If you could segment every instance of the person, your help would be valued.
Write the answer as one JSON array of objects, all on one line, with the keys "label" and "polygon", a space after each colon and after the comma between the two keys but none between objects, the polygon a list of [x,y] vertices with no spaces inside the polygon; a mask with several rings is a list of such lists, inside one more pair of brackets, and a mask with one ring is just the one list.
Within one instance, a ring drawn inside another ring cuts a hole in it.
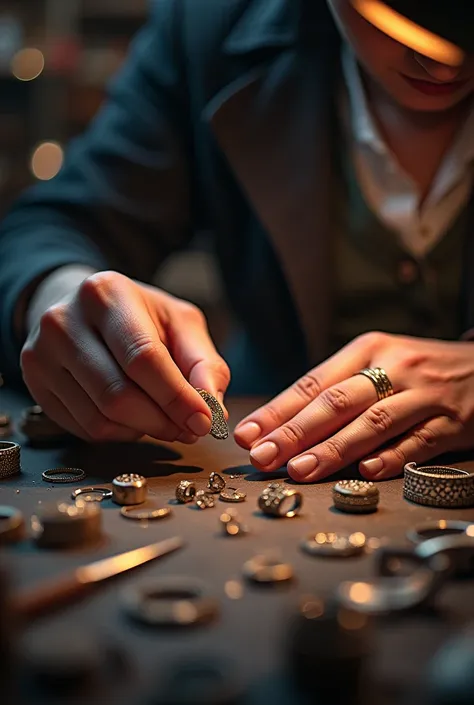
[{"label": "person", "polygon": [[[233,435],[259,470],[270,471],[286,465],[290,476],[298,482],[315,482],[356,461],[364,478],[377,481],[398,475],[407,461],[423,462],[443,452],[472,448],[474,436],[474,263],[472,171],[474,152],[474,53],[464,42],[469,20],[464,0],[404,2],[371,0],[160,0],[131,48],[129,59],[110,86],[106,103],[85,134],[71,143],[60,175],[25,192],[5,218],[0,233],[0,317],[2,333],[1,369],[11,379],[22,379],[38,404],[68,431],[86,440],[133,440],[147,434],[157,439],[192,443],[210,431],[210,411],[195,388],[204,388],[223,402],[225,393],[265,394],[271,399],[239,423]],[[217,351],[201,310],[149,284],[158,264],[171,252],[186,247],[196,230],[210,231],[229,301],[240,328],[225,350]]]}]

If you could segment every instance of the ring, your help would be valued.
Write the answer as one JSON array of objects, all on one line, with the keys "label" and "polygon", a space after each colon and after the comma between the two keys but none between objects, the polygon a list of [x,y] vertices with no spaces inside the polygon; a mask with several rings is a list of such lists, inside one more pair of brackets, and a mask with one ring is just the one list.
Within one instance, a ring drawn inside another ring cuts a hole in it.
[{"label": "ring", "polygon": [[196,488],[195,483],[187,480],[183,480],[179,482],[176,488],[175,494],[176,498],[179,502],[184,504],[193,501],[196,494]]},{"label": "ring", "polygon": [[61,502],[57,504],[42,506],[31,520],[31,526],[34,539],[38,545],[50,547],[63,547],[82,544],[99,539],[102,534],[102,511],[98,503],[82,502],[75,504]]},{"label": "ring", "polygon": [[216,472],[211,472],[207,485],[207,490],[215,494],[218,494],[224,490],[226,483],[223,477]]},{"label": "ring", "polygon": [[241,536],[249,533],[248,527],[244,526],[241,521],[239,516],[234,511],[230,510],[225,512],[220,516],[219,521],[222,529],[225,535],[232,536]]},{"label": "ring", "polygon": [[432,538],[449,535],[453,535],[466,534],[474,538],[474,523],[465,521],[453,520],[438,520],[440,521],[429,522],[416,526],[412,529],[408,530],[406,536],[412,543],[417,544]]},{"label": "ring", "polygon": [[301,510],[303,499],[302,493],[296,490],[287,487],[280,483],[270,483],[263,491],[258,500],[258,505],[262,512],[268,516],[292,518],[296,516]]},{"label": "ring", "polygon": [[72,499],[80,497],[82,501],[91,502],[100,502],[104,500],[112,497],[112,491],[107,488],[103,487],[98,487],[93,486],[87,487],[78,488],[73,491],[71,495]]},{"label": "ring", "polygon": [[204,509],[211,508],[215,506],[215,500],[213,494],[206,490],[200,490],[196,492],[195,499],[195,503],[200,509]]},{"label": "ring", "polygon": [[113,479],[112,484],[113,498],[114,502],[120,505],[135,505],[144,503],[146,501],[148,488],[146,478],[141,475],[134,473],[126,473],[118,476]]},{"label": "ring", "polygon": [[253,582],[261,584],[267,584],[284,582],[292,580],[294,576],[293,567],[288,563],[282,562],[278,559],[263,555],[258,555],[245,563],[243,567],[243,573],[244,577]]},{"label": "ring", "polygon": [[384,369],[378,367],[376,368],[365,368],[354,374],[354,376],[363,375],[372,381],[377,393],[378,401],[382,400],[394,394],[393,387]]},{"label": "ring", "polygon": [[406,464],[404,468],[404,481],[403,492],[406,499],[421,505],[448,508],[454,508],[469,507],[474,505],[474,475],[465,470],[444,466],[431,466],[417,467],[416,463],[412,462]]},{"label": "ring", "polygon": [[21,462],[20,458],[21,452],[21,448],[18,443],[7,441],[0,441],[0,479],[6,479],[21,472]]},{"label": "ring", "polygon": [[221,492],[219,496],[220,500],[226,502],[237,503],[244,502],[246,498],[246,493],[237,488],[227,487]]},{"label": "ring", "polygon": [[206,596],[206,588],[199,581],[171,577],[167,578],[150,579],[134,585],[123,591],[122,596],[122,604],[130,616],[143,623],[154,626],[168,626],[185,627],[194,626],[209,622],[219,614],[219,606],[216,599]]},{"label": "ring", "polygon": [[331,532],[320,532],[310,535],[303,540],[300,547],[307,553],[311,555],[334,557],[351,557],[363,553],[366,545],[366,537],[363,533],[358,532],[348,535]]},{"label": "ring", "polygon": [[81,468],[55,468],[53,469],[48,469],[42,473],[42,478],[45,482],[56,483],[71,483],[81,481],[86,477],[86,473]]},{"label": "ring", "polygon": [[380,494],[378,489],[373,482],[368,482],[357,480],[342,480],[333,487],[333,501],[336,508],[341,511],[351,513],[366,513],[376,511],[379,502]]},{"label": "ring", "polygon": [[152,510],[145,510],[132,506],[123,506],[120,512],[123,517],[131,520],[142,521],[163,519],[171,515],[171,509],[168,507],[159,508]]},{"label": "ring", "polygon": [[223,410],[217,399],[205,390],[197,388],[196,390],[208,405],[211,411],[212,419],[212,423],[210,433],[215,439],[227,439],[229,435],[229,431]]},{"label": "ring", "polygon": [[0,506],[0,545],[19,541],[24,537],[25,523],[23,515],[20,511],[13,507],[7,506]]}]

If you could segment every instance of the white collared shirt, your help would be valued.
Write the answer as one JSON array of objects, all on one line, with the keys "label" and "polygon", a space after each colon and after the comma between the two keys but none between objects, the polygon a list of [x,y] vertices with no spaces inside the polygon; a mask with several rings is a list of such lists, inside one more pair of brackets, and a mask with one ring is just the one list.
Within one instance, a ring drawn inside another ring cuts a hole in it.
[{"label": "white collared shirt", "polygon": [[446,154],[439,168],[428,195],[420,208],[420,194],[416,184],[403,170],[383,139],[371,114],[358,66],[352,50],[345,44],[342,57],[344,77],[349,98],[350,116],[348,123],[349,141],[352,151],[359,185],[368,204],[384,225],[397,234],[406,250],[419,260],[442,238],[468,201],[473,185],[474,139],[474,108],[470,113],[451,148]]}]

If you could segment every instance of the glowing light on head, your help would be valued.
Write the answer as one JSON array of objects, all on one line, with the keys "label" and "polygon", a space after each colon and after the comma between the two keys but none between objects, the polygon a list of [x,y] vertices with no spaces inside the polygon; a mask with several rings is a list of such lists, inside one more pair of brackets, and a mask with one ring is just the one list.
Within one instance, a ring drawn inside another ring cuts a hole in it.
[{"label": "glowing light on head", "polygon": [[464,52],[454,44],[410,20],[388,6],[380,0],[352,0],[353,7],[370,23],[393,39],[426,56],[437,62],[456,67],[462,64],[465,58]]}]

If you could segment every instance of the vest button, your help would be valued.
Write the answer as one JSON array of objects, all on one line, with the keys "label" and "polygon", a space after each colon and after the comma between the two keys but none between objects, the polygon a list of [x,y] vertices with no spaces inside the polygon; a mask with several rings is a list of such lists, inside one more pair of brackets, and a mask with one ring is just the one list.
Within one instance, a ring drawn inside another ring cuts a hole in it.
[{"label": "vest button", "polygon": [[415,262],[411,260],[404,260],[399,264],[398,271],[398,278],[401,283],[406,284],[411,284],[417,279],[418,275],[418,268]]}]

